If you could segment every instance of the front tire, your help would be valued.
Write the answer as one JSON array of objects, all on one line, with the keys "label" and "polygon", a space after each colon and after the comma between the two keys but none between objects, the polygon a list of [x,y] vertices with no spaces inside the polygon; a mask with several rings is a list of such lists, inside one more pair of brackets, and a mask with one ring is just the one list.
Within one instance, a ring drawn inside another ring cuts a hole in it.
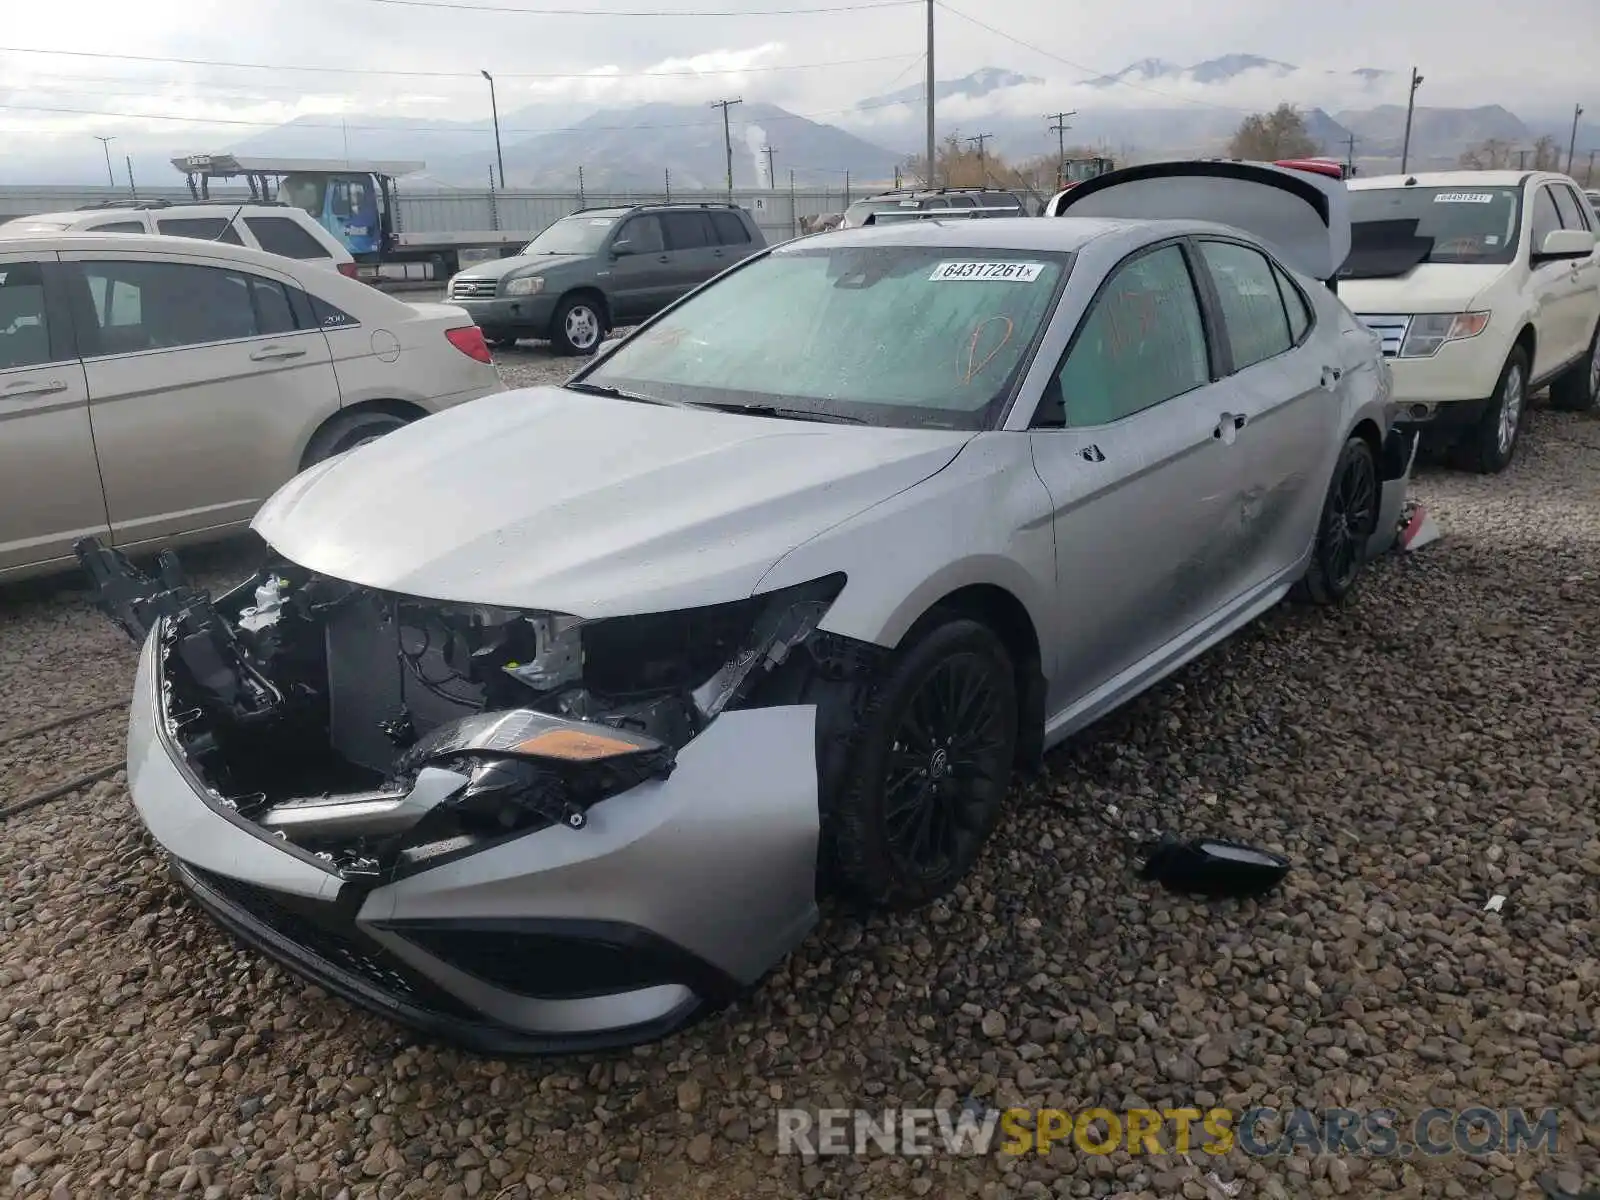
[{"label": "front tire", "polygon": [[566,356],[586,356],[594,354],[604,336],[606,326],[603,312],[599,303],[587,296],[575,296],[564,299],[555,311],[550,334],[550,341],[557,353]]},{"label": "front tire", "polygon": [[1563,411],[1583,413],[1593,411],[1600,391],[1600,324],[1592,337],[1587,357],[1553,382],[1550,388],[1551,408]]},{"label": "front tire", "polygon": [[1461,449],[1465,467],[1481,474],[1501,473],[1511,462],[1520,433],[1526,406],[1529,365],[1527,353],[1520,345],[1513,348],[1503,368],[1491,400],[1475,427],[1467,434]]},{"label": "front tire", "polygon": [[905,645],[889,659],[866,707],[829,817],[833,863],[839,885],[848,895],[870,906],[899,909],[918,907],[949,891],[968,873],[1000,817],[1016,751],[1019,717],[1014,666],[1002,642],[984,624],[953,615]]},{"label": "front tire", "polygon": [[1341,604],[1352,592],[1365,561],[1366,545],[1375,531],[1381,504],[1381,493],[1375,457],[1365,439],[1355,436],[1348,439],[1337,460],[1325,501],[1310,564],[1297,589],[1302,598],[1316,604],[1328,606]]}]

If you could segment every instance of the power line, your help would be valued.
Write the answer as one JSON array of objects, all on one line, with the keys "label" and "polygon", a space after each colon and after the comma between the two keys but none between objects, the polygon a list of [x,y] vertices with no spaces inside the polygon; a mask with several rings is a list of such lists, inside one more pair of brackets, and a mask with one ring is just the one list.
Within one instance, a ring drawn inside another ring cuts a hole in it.
[{"label": "power line", "polygon": [[[280,128],[286,120],[252,120],[237,118],[190,117],[167,114],[133,113],[74,108],[0,104],[0,111],[34,112],[128,120],[159,121],[197,125],[220,125],[263,128]],[[721,122],[720,121],[604,126],[600,125],[584,125],[538,128],[506,128],[501,132],[531,135],[565,133],[616,132],[695,128],[704,128]],[[354,125],[295,121],[296,129],[347,129],[359,132],[394,132],[487,135],[491,130],[464,125],[453,128],[389,125]],[[883,107],[892,107],[900,102],[859,105],[847,108],[801,114],[793,113],[762,118],[763,124],[794,120],[808,120]]]},{"label": "power line", "polygon": [[950,6],[942,0],[931,0],[939,7],[957,17],[1024,48],[1085,73],[1085,78],[1079,82],[1103,79],[1177,101],[1194,104],[1223,111],[1243,113],[1249,111],[1234,106],[1218,104],[1162,91],[1135,83],[1062,57],[986,23]]},{"label": "power line", "polygon": [[[30,48],[0,47],[0,54],[26,54],[221,68],[304,72],[364,76],[479,79],[477,71],[424,71],[259,63]],[[498,78],[548,80],[605,80],[619,78],[679,77],[773,72],[807,69],[828,69],[833,67],[920,58],[920,53],[915,56],[904,54],[797,64],[756,67],[627,72],[609,74],[585,73],[536,73],[496,72]]]},{"label": "power line", "polygon": [[824,14],[884,9],[920,4],[925,0],[870,0],[864,3],[851,3],[817,7],[782,8],[778,9],[698,10],[677,11],[550,8],[532,8],[464,2],[460,0],[367,0],[365,2],[407,7],[544,16],[658,18],[726,18]]}]

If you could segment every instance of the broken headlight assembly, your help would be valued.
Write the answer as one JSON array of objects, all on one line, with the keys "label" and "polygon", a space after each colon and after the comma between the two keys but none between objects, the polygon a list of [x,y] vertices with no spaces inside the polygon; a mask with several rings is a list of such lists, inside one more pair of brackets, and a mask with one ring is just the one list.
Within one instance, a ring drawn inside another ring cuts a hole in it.
[{"label": "broken headlight assembly", "polygon": [[166,733],[215,808],[322,861],[348,877],[380,877],[434,863],[492,842],[558,825],[581,831],[594,804],[671,773],[678,751],[727,709],[771,703],[791,652],[812,637],[845,583],[843,574],[716,606],[600,619],[402,597],[324,577],[279,560],[216,601],[184,581],[175,561],[164,562],[161,579],[147,579],[117,552],[86,544],[80,551],[107,612],[136,638],[156,626]]}]

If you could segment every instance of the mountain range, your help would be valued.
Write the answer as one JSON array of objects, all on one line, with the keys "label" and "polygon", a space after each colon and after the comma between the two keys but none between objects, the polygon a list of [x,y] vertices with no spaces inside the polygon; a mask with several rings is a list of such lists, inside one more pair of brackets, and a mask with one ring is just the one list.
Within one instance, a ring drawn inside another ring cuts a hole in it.
[{"label": "mountain range", "polygon": [[[1254,54],[1232,53],[1186,66],[1150,57],[1078,85],[1100,98],[1070,116],[1069,146],[1093,147],[1120,160],[1220,154],[1246,111],[1227,101],[1240,86],[1298,103],[1309,133],[1322,152],[1343,158],[1353,148],[1358,167],[1368,174],[1397,168],[1404,127],[1404,78],[1374,67],[1338,72],[1313,71]],[[702,104],[651,103],[619,109],[548,102],[507,112],[499,122],[507,186],[570,191],[582,184],[589,191],[717,189],[726,185],[728,166],[721,122]],[[924,84],[863,98],[825,124],[751,98],[731,110],[732,174],[735,187],[765,186],[769,157],[779,184],[836,188],[884,182],[924,143]],[[427,162],[425,170],[407,181],[414,186],[486,186],[495,160],[494,130],[488,120],[457,121],[351,115],[305,117],[223,146],[151,143],[136,150],[142,184],[175,185],[167,157],[201,151],[273,157],[399,159]],[[1045,80],[1001,67],[986,67],[958,78],[937,80],[941,137],[986,134],[989,150],[1013,162],[1057,152],[1057,140],[1042,112],[1054,101]],[[1497,104],[1470,108],[1418,107],[1413,120],[1411,161],[1415,167],[1452,167],[1462,152],[1491,138],[1522,148],[1548,134],[1565,150],[1571,121],[1554,114],[1520,116]],[[85,183],[98,181],[93,156],[30,155],[15,145],[0,162],[0,183]],[[1579,128],[1580,162],[1600,140],[1600,125]],[[1349,107],[1350,101],[1368,98],[1371,106]],[[1345,103],[1317,103],[1337,94]]]}]

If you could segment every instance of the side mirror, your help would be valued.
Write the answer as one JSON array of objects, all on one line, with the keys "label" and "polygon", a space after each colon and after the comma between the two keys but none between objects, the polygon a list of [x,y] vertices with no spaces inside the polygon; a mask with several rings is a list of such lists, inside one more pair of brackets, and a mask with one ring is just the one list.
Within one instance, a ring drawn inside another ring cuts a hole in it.
[{"label": "side mirror", "polygon": [[634,254],[635,251],[630,241],[625,239],[614,242],[610,250],[610,256],[614,259]]},{"label": "side mirror", "polygon": [[1547,234],[1542,244],[1532,256],[1532,263],[1536,265],[1551,261],[1588,257],[1596,252],[1596,241],[1593,233],[1581,230],[1558,229]]}]

